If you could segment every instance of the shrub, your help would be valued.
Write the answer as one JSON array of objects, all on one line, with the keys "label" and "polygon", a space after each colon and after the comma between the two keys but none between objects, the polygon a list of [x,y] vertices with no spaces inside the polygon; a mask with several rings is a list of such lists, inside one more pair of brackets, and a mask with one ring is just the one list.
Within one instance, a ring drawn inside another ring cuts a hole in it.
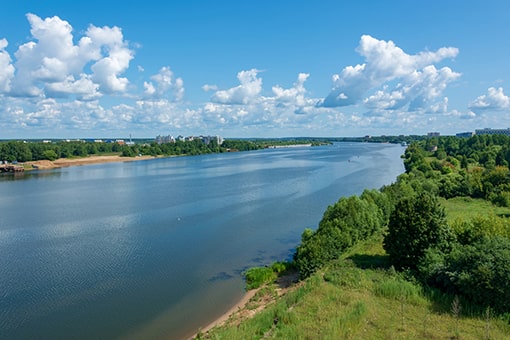
[{"label": "shrub", "polygon": [[346,198],[342,198],[335,204],[327,208],[317,230],[313,233],[310,229],[303,231],[301,244],[297,247],[296,252],[294,257],[296,265],[300,273],[301,278],[305,278],[309,276],[325,263],[340,256],[344,250],[360,241],[365,239],[384,227],[387,219],[384,214],[391,209],[382,202],[387,199],[386,194],[381,193],[377,195],[366,191],[362,197],[354,196]]},{"label": "shrub", "polygon": [[269,267],[254,267],[249,269],[248,269],[245,275],[247,287],[248,290],[258,288],[264,284],[275,280],[277,276],[275,272]]},{"label": "shrub", "polygon": [[291,269],[293,267],[293,263],[285,262],[275,262],[269,267],[255,267],[251,268],[246,271],[245,276],[248,291],[249,290],[258,288],[264,284],[269,283],[275,280],[279,274],[286,271]]},{"label": "shrub", "polygon": [[455,291],[469,300],[482,306],[490,306],[500,313],[508,313],[510,310],[510,281],[510,240],[506,238],[498,237],[492,238],[483,238],[474,245],[466,245],[460,246],[457,250],[450,253],[446,258],[445,268],[439,271],[437,275],[444,278],[441,283],[446,290]]}]

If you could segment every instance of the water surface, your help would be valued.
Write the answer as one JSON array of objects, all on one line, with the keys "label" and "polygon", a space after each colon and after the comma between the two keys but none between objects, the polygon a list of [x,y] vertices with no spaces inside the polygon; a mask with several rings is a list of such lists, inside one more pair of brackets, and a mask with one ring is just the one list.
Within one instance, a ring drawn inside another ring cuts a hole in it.
[{"label": "water surface", "polygon": [[316,228],[326,207],[344,196],[361,193],[364,188],[378,188],[393,181],[404,170],[400,156],[404,149],[397,145],[357,143],[337,143],[332,146],[274,149],[246,152],[160,159],[135,162],[101,164],[29,173],[22,176],[0,176],[0,338],[41,339],[182,338],[192,333],[230,308],[244,294],[243,270],[251,266],[268,264],[276,260],[289,259],[305,228]]}]

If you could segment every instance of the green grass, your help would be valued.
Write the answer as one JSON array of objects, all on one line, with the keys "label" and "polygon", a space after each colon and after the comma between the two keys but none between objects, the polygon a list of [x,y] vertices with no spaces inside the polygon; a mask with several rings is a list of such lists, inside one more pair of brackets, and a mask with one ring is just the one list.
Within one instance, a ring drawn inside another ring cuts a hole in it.
[{"label": "green grass", "polygon": [[440,199],[441,204],[445,207],[449,221],[462,220],[469,220],[476,217],[481,216],[493,215],[497,216],[506,217],[510,217],[510,208],[506,207],[499,207],[494,205],[489,201],[481,199],[475,199],[467,197],[457,197],[450,199]]},{"label": "green grass", "polygon": [[487,317],[477,309],[471,308],[460,299],[460,314],[455,315],[452,311],[453,297],[436,291],[426,291],[418,284],[407,280],[388,265],[388,259],[382,247],[382,236],[362,243],[349,250],[341,259],[333,261],[321,271],[314,274],[295,289],[282,296],[253,317],[240,323],[218,327],[201,337],[208,339],[453,339],[506,339],[510,337],[510,324],[491,316]]}]

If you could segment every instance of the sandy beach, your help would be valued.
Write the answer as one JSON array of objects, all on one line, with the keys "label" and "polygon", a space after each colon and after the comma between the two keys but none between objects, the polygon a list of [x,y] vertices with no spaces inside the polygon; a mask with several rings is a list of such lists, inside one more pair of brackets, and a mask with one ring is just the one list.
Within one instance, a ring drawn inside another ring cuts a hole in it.
[{"label": "sandy beach", "polygon": [[[275,296],[271,293],[267,292],[261,295],[257,294],[261,289],[262,287],[247,291],[240,301],[219,317],[201,329],[187,340],[195,339],[199,333],[205,334],[210,330],[216,327],[221,326],[228,322],[231,324],[237,324],[253,316],[262,310],[266,308],[266,306],[276,301]],[[299,287],[299,273],[296,271],[291,271],[279,277],[274,284],[276,295],[281,296],[285,294],[290,290]],[[255,302],[255,306],[250,306],[250,308],[246,308],[247,304],[252,300]]]},{"label": "sandy beach", "polygon": [[[223,325],[227,321],[232,317],[236,315],[236,313],[241,313],[244,309],[246,305],[255,295],[260,289],[254,289],[245,293],[241,300],[229,309],[229,310],[207,325],[199,330],[199,331],[192,336],[188,338],[190,340],[195,339],[199,333],[205,333],[215,327]],[[253,315],[255,312],[253,310]]]},{"label": "sandy beach", "polygon": [[32,165],[33,168],[43,170],[63,167],[76,166],[105,163],[114,162],[123,162],[143,160],[152,159],[156,157],[150,156],[124,157],[116,155],[111,155],[109,156],[92,156],[80,158],[61,158],[54,161],[44,160],[27,162],[24,164]]}]

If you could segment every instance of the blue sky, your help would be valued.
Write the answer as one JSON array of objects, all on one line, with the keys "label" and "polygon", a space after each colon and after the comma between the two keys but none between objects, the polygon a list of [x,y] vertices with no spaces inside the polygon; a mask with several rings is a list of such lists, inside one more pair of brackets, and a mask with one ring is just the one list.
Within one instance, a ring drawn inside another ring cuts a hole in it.
[{"label": "blue sky", "polygon": [[273,1],[112,1],[22,0],[3,3],[0,16],[0,138],[69,138],[92,137],[153,137],[157,135],[189,135],[210,134],[231,137],[342,136],[422,134],[433,131],[450,134],[488,127],[495,128],[510,127],[510,51],[508,19],[510,1]]}]

